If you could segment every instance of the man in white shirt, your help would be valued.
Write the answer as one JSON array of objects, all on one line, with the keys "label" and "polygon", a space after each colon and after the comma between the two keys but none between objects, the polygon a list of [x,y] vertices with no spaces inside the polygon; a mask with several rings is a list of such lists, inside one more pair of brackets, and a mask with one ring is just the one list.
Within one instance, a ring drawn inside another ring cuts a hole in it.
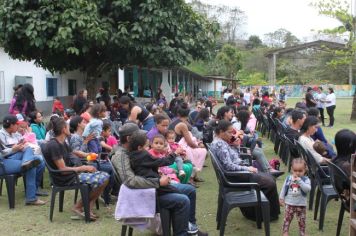
[{"label": "man in white shirt", "polygon": [[329,116],[329,125],[326,127],[333,127],[335,119],[334,118],[334,111],[336,107],[336,97],[333,88],[329,88],[329,93],[326,97],[325,104],[327,112]]},{"label": "man in white shirt", "polygon": [[325,120],[324,113],[325,104],[326,103],[322,102],[326,100],[326,95],[322,92],[323,88],[322,87],[318,87],[316,98],[317,100],[317,107],[319,111],[323,127],[324,125],[325,127],[324,118]]},{"label": "man in white shirt", "polygon": [[225,92],[223,96],[225,103],[227,100],[232,94],[231,91],[232,93],[232,89],[228,89],[227,92]]}]

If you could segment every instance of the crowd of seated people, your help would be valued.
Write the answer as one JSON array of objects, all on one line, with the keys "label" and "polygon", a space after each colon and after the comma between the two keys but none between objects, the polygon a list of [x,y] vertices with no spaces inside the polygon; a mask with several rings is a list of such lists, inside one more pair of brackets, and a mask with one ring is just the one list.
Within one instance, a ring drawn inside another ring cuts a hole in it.
[{"label": "crowd of seated people", "polygon": [[[310,151],[318,163],[324,163],[336,156],[333,146],[327,141],[319,124],[319,109],[307,108],[299,104],[297,108],[286,109],[286,102],[267,97],[269,93],[264,93],[263,99],[254,94],[245,94],[237,90],[232,92],[226,99],[226,104],[218,109],[215,116],[212,112],[213,103],[211,99],[203,98],[196,101],[194,105],[187,103],[181,94],[176,94],[169,106],[162,92],[155,103],[143,105],[136,102],[133,97],[118,93],[113,102],[105,95],[105,102],[98,97],[96,103],[87,99],[87,93],[84,89],[74,98],[73,109],[65,109],[62,113],[55,110],[46,127],[42,118],[42,113],[36,110],[29,113],[28,117],[11,115],[4,118],[0,138],[4,153],[14,153],[4,160],[5,168],[8,173],[26,173],[26,204],[41,205],[46,204],[35,195],[47,195],[40,188],[44,167],[44,160],[39,146],[44,144],[46,152],[46,160],[52,168],[62,170],[75,170],[80,176],[80,181],[93,187],[90,197],[91,207],[90,219],[95,220],[99,217],[92,209],[92,204],[101,196],[106,205],[114,204],[119,192],[120,184],[124,184],[130,188],[158,188],[158,202],[160,207],[170,209],[173,213],[173,228],[176,235],[185,235],[189,233],[198,233],[204,235],[198,228],[195,215],[196,209],[196,189],[205,181],[198,176],[204,169],[207,152],[204,144],[211,143],[211,149],[226,171],[246,171],[252,173],[252,178],[233,181],[253,181],[259,183],[270,204],[271,219],[277,219],[280,212],[277,187],[274,179],[284,173],[271,166],[264,151],[264,145],[256,130],[257,116],[258,112],[278,120],[284,125],[286,136],[291,140],[298,140]],[[55,180],[62,185],[70,184],[74,176],[58,175]],[[79,202],[71,208],[76,215],[83,216],[83,204]],[[241,211],[248,219],[255,219],[254,210],[246,208]],[[99,156],[95,162],[89,162],[85,159],[93,152]],[[241,155],[249,155],[253,160],[253,166],[242,159]],[[349,153],[337,156],[344,166]],[[119,175],[121,183],[117,183],[114,175],[116,171]],[[292,150],[292,156],[298,157],[297,150]]]}]

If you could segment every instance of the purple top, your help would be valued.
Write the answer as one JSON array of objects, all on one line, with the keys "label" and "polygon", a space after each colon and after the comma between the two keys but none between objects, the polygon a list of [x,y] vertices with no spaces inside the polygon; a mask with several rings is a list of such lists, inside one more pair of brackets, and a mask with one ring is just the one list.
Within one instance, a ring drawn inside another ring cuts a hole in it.
[{"label": "purple top", "polygon": [[146,135],[150,142],[152,142],[153,138],[158,134],[160,134],[157,128],[156,127],[155,125]]}]

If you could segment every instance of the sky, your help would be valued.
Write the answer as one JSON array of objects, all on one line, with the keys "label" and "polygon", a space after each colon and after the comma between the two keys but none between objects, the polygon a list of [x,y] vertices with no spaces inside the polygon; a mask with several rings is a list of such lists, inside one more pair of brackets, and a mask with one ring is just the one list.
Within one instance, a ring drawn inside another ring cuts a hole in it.
[{"label": "sky", "polygon": [[304,39],[311,38],[316,32],[312,32],[313,29],[317,31],[327,28],[331,28],[339,26],[338,21],[324,16],[319,15],[317,9],[309,5],[311,0],[201,0],[202,2],[214,5],[218,5],[220,4],[230,6],[237,6],[247,14],[247,22],[245,30],[248,36],[251,35],[259,35],[262,39],[264,34],[276,31],[280,28],[285,28],[302,40]]}]

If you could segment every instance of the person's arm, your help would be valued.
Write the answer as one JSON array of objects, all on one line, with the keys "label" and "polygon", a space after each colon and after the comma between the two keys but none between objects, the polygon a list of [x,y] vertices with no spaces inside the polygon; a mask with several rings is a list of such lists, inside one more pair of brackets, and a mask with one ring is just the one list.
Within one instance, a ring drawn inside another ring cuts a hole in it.
[{"label": "person's arm", "polygon": [[138,113],[139,115],[142,111],[142,109],[138,106],[134,106],[131,110],[128,120],[133,121],[137,123],[140,122],[137,119]]},{"label": "person's arm", "polygon": [[175,127],[175,132],[179,134],[180,132],[183,137],[188,145],[193,148],[198,148],[199,146],[194,142],[193,141],[189,132],[187,125],[184,123],[182,122]]},{"label": "person's arm", "polygon": [[315,160],[319,163],[323,163],[324,161],[324,157],[323,157],[318,153],[317,153],[313,147],[313,144],[311,140],[303,135],[301,135],[299,139],[299,141],[302,145],[304,147],[311,153]]},{"label": "person's arm", "polygon": [[328,143],[323,133],[323,131],[321,127],[318,127],[316,133],[315,132],[315,137],[319,140],[324,143]]},{"label": "person's arm", "polygon": [[224,169],[224,170],[229,171],[249,171],[249,167],[245,166],[242,166],[235,163],[231,160],[230,154],[228,150],[228,148],[222,146],[218,146],[214,148],[213,149],[217,158],[220,162]]},{"label": "person's arm", "polygon": [[168,166],[174,163],[176,155],[174,154],[170,154],[166,157],[155,159],[148,155],[142,159],[138,160],[140,166],[152,168],[156,168],[164,166]]},{"label": "person's arm", "polygon": [[59,158],[61,159],[54,160],[54,164],[57,166],[58,170],[65,171],[85,172],[95,172],[96,170],[97,169],[93,166],[89,165],[84,165],[77,167],[70,167],[66,166],[64,161],[63,158]]},{"label": "person's arm", "polygon": [[160,179],[158,178],[145,178],[140,176],[136,176],[133,171],[130,165],[130,161],[128,156],[124,153],[121,153],[123,152],[119,150],[117,151],[116,151],[111,160],[114,167],[118,173],[122,182],[128,187],[131,188],[159,188],[160,184]]},{"label": "person's arm", "polygon": [[112,151],[112,147],[110,145],[106,144],[106,142],[105,141],[101,141],[100,143],[101,147],[107,150]]},{"label": "person's arm", "polygon": [[70,145],[73,151],[78,151],[86,153],[89,153],[89,150],[87,145],[90,140],[95,136],[93,135],[95,134],[91,133],[84,139],[78,135],[72,136],[70,140]]},{"label": "person's arm", "polygon": [[286,186],[288,178],[291,178],[288,176],[285,180],[282,187],[279,195],[279,199],[283,200],[285,199],[286,191]]},{"label": "person's arm", "polygon": [[307,179],[304,181],[303,180],[301,177],[298,181],[299,184],[301,189],[304,193],[308,193],[311,189],[311,184],[309,178],[305,178]]},{"label": "person's arm", "polygon": [[9,114],[14,114],[15,113],[14,110],[16,102],[16,98],[14,97],[11,101],[9,108]]}]

